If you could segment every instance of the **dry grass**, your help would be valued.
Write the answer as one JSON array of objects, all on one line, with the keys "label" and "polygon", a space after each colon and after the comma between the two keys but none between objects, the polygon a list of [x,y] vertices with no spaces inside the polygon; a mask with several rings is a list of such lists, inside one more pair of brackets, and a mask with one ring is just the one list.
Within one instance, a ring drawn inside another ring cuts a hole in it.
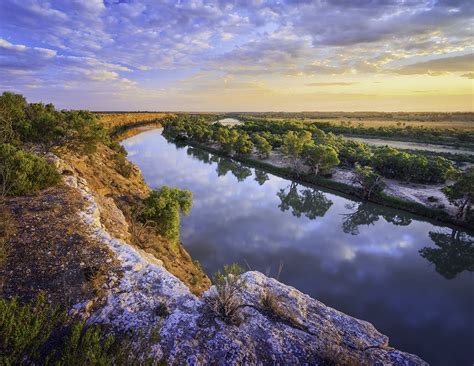
[{"label": "dry grass", "polygon": [[342,120],[334,121],[336,123],[343,121],[347,123],[347,122],[351,122],[352,125],[355,126],[361,125],[366,128],[372,127],[376,128],[381,127],[397,127],[402,128],[409,127],[423,127],[428,128],[449,129],[474,130],[474,122],[462,121],[407,121],[385,120],[366,120],[360,121],[357,119],[346,119]]},{"label": "dry grass", "polygon": [[208,307],[214,315],[218,317],[228,324],[232,325],[236,325],[240,324],[241,320],[239,312],[243,305],[241,297],[243,291],[246,286],[246,281],[241,277],[242,269],[238,266],[234,264],[230,266],[224,266],[224,273],[220,272],[220,271],[215,274],[212,281],[214,285],[210,294],[204,299]]},{"label": "dry grass", "polygon": [[145,121],[160,119],[170,116],[170,114],[166,113],[155,113],[151,112],[149,113],[103,113],[97,114],[99,120],[105,127],[109,128],[116,127],[128,124],[133,124]]},{"label": "dry grass", "polygon": [[132,238],[133,243],[143,249],[149,248],[152,244],[149,239],[149,235],[148,235],[151,231],[156,232],[156,223],[150,220],[144,221],[146,222],[141,221],[142,211],[143,213],[143,206],[137,205],[132,211],[129,217],[129,230]]},{"label": "dry grass", "polygon": [[105,265],[100,265],[96,266],[88,266],[83,269],[84,274],[88,282],[91,286],[94,291],[96,296],[100,296],[104,294],[104,285],[108,278],[108,271]]},{"label": "dry grass", "polygon": [[360,366],[371,365],[370,359],[364,354],[360,355],[350,351],[336,344],[331,344],[329,345],[325,345],[322,350],[323,365],[328,366],[338,366],[342,365],[347,366]]},{"label": "dry grass", "polygon": [[[354,127],[376,128],[381,127],[395,127],[399,128],[414,127],[434,128],[441,129],[457,129],[467,131],[474,131],[474,121],[418,121],[416,120],[412,121],[392,119],[377,119],[373,120],[369,119],[349,118],[316,118],[318,119],[311,118],[303,120],[307,122],[329,122],[335,125],[345,124],[347,126],[348,123]],[[270,118],[274,120],[281,120],[281,118]]]}]

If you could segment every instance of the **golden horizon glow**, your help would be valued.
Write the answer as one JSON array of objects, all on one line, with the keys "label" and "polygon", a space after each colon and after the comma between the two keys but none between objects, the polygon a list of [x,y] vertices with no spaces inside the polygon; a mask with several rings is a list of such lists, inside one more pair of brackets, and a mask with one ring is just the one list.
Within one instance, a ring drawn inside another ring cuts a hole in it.
[{"label": "golden horizon glow", "polygon": [[204,111],[462,111],[474,112],[474,63],[472,21],[473,8],[470,1],[462,0],[455,3],[428,0],[415,3],[378,1],[304,2],[262,0],[257,2],[196,1],[182,2],[117,2],[94,0],[83,3],[44,3],[34,6],[27,2],[4,0],[0,6],[0,89],[23,93],[29,100],[51,102],[62,108],[102,110]]}]

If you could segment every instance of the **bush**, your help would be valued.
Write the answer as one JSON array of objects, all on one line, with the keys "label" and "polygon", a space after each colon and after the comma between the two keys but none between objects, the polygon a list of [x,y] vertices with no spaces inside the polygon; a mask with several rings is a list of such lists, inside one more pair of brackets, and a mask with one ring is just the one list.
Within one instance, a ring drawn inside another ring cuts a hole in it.
[{"label": "bush", "polygon": [[142,221],[150,220],[155,222],[158,230],[162,235],[173,242],[177,242],[179,238],[180,214],[188,215],[192,205],[192,193],[187,190],[182,190],[165,186],[153,191],[147,198],[143,200]]},{"label": "bush", "polygon": [[56,146],[65,146],[83,153],[90,153],[95,150],[97,142],[107,139],[107,132],[101,125],[97,123],[95,115],[87,111],[56,111],[53,104],[33,103],[28,104],[25,98],[21,95],[5,91],[0,97],[0,142],[8,143],[29,142],[41,144],[48,148]]},{"label": "bush", "polygon": [[219,271],[215,273],[212,279],[213,287],[208,295],[205,299],[206,303],[212,312],[228,324],[238,325],[240,321],[239,312],[243,305],[241,301],[242,292],[246,285],[245,281],[242,277],[243,269],[236,264],[229,266],[224,266],[224,272]]},{"label": "bush", "polygon": [[443,189],[444,193],[450,202],[458,208],[457,217],[458,218],[465,221],[471,219],[472,213],[472,204],[474,201],[474,165],[462,172],[453,173],[454,177],[454,184]]},{"label": "bush", "polygon": [[9,144],[0,144],[0,196],[13,195],[21,195],[29,193],[39,189],[43,189],[56,184],[59,182],[60,176],[53,166],[44,159],[35,155],[13,146]]},{"label": "bush", "polygon": [[119,337],[107,332],[104,327],[97,325],[86,325],[84,321],[77,321],[58,308],[47,304],[44,295],[40,295],[34,303],[27,305],[22,305],[16,300],[0,299],[0,365],[17,365],[24,364],[41,365],[45,364],[61,366],[86,365],[157,365],[162,363],[154,359],[152,345],[159,341],[158,329],[152,329],[145,334],[137,332]]},{"label": "bush", "polygon": [[65,322],[66,315],[58,309],[50,306],[46,303],[44,296],[40,296],[34,304],[24,306],[20,304],[15,300],[10,300],[0,299],[0,365],[8,365],[21,364],[27,360],[32,363],[33,360],[39,360],[46,347],[48,339],[50,339],[55,329]]},{"label": "bush", "polygon": [[378,174],[374,172],[372,168],[368,166],[364,166],[356,165],[354,170],[354,174],[353,183],[356,183],[360,185],[362,189],[362,198],[368,200],[374,195],[380,194],[384,189],[386,185],[382,177]]},{"label": "bush", "polygon": [[371,163],[375,171],[388,178],[403,179],[409,181],[424,183],[434,183],[445,182],[447,177],[454,168],[450,161],[442,157],[436,157],[429,159],[424,156],[400,151],[391,147],[383,147],[375,150]]}]

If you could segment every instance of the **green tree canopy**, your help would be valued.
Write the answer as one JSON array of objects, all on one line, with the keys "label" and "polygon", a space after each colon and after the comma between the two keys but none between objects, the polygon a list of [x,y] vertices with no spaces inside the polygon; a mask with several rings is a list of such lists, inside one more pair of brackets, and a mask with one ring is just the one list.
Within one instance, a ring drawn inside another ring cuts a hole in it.
[{"label": "green tree canopy", "polygon": [[158,230],[164,237],[176,243],[179,239],[180,214],[188,215],[192,206],[192,192],[185,190],[164,186],[154,191],[146,198],[143,201],[144,206],[142,212],[143,219],[154,221],[157,225]]},{"label": "green tree canopy", "polygon": [[455,181],[453,185],[444,188],[443,191],[450,202],[455,205],[458,209],[457,217],[463,220],[471,219],[472,213],[472,205],[474,198],[474,166],[470,166],[465,172],[459,172],[454,174]]},{"label": "green tree canopy", "polygon": [[374,172],[372,168],[368,166],[364,166],[356,165],[354,172],[353,182],[360,185],[362,190],[362,198],[368,200],[375,194],[380,194],[385,187],[385,183],[383,180],[382,176]]},{"label": "green tree canopy", "polygon": [[339,161],[337,153],[333,148],[327,145],[317,144],[312,142],[305,144],[303,152],[303,157],[313,173],[317,175],[322,171],[326,170],[330,168],[338,165],[340,161]]}]

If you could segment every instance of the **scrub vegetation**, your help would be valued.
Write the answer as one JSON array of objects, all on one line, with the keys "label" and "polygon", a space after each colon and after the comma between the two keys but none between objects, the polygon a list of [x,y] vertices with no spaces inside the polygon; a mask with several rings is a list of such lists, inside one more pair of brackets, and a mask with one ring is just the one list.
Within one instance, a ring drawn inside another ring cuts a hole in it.
[{"label": "scrub vegetation", "polygon": [[[108,208],[131,209],[138,200],[140,209],[129,226],[131,235],[153,240],[153,244],[159,242],[163,252],[172,252],[173,267],[170,272],[192,276],[201,283],[192,288],[206,289],[209,281],[179,244],[179,216],[188,213],[192,204],[191,192],[165,187],[150,193],[141,176],[127,159],[125,149],[111,137],[110,130],[103,126],[95,114],[87,111],[56,110],[52,104],[28,103],[22,95],[6,92],[0,95],[0,287],[0,365],[33,364],[76,365],[148,365],[161,364],[149,345],[156,344],[156,331],[144,329],[145,334],[117,334],[103,325],[89,325],[69,314],[69,295],[99,302],[109,277],[120,276],[109,267],[117,264],[112,260],[106,269],[89,271],[90,256],[109,258],[110,253],[91,237],[85,227],[75,226],[71,221],[84,208],[77,191],[60,183],[62,175],[76,175],[87,180],[89,187],[98,195],[103,215],[109,215]],[[27,273],[23,279],[15,263],[21,256],[23,249],[28,255],[28,260],[21,261],[22,268],[27,268]],[[61,286],[68,286],[60,300],[53,294]],[[56,156],[61,158],[60,174],[55,164]],[[43,230],[45,223],[51,224],[46,235]],[[111,215],[102,220],[112,222],[115,216]],[[152,230],[154,235],[142,235],[145,230]],[[163,258],[164,266],[168,265],[172,259]],[[38,276],[30,275],[36,270],[40,271]],[[49,284],[44,278],[55,278]],[[34,300],[38,292],[45,294]],[[56,266],[61,266],[61,271],[56,273]],[[58,285],[57,278],[65,281]],[[64,278],[75,280],[68,283]],[[62,226],[66,221],[70,227]],[[173,270],[181,267],[181,272]],[[60,252],[57,247],[67,252]]]},{"label": "scrub vegetation", "polygon": [[25,306],[14,299],[10,300],[0,299],[0,365],[18,365],[22,364],[35,365],[43,364],[52,365],[98,365],[102,366],[115,365],[158,365],[161,361],[153,359],[152,343],[158,340],[158,330],[152,330],[145,334],[133,334],[117,336],[111,333],[104,327],[88,325],[82,320],[76,319],[70,316],[63,310],[47,303],[44,295],[40,295],[35,302]]},{"label": "scrub vegetation", "polygon": [[97,142],[108,140],[106,130],[97,122],[95,117],[92,113],[85,111],[57,111],[52,104],[34,103],[28,103],[22,95],[5,92],[0,97],[0,197],[11,195],[22,195],[57,184],[59,180],[59,176],[55,169],[44,157],[44,153],[64,147],[82,154],[89,154],[95,151]]}]

